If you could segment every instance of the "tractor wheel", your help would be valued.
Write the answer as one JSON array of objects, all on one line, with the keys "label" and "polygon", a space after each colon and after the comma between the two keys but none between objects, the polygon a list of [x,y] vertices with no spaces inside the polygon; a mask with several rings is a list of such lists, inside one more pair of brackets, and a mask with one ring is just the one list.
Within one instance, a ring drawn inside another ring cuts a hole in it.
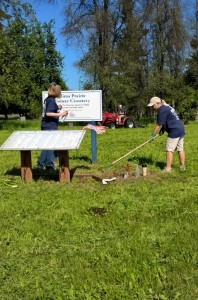
[{"label": "tractor wheel", "polygon": [[133,122],[129,119],[127,119],[125,123],[125,127],[128,128],[133,128],[134,126]]},{"label": "tractor wheel", "polygon": [[110,129],[115,129],[116,127],[115,123],[109,123],[108,126]]}]

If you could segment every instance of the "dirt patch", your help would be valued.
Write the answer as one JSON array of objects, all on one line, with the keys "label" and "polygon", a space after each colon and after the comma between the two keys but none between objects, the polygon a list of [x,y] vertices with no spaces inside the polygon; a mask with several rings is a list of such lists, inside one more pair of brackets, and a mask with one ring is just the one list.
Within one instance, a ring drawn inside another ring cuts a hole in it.
[{"label": "dirt patch", "polygon": [[[135,180],[142,180],[153,179],[158,178],[159,179],[163,177],[162,175],[156,172],[157,173],[152,172],[154,173],[149,172],[147,175],[148,176],[142,176],[142,174],[138,177],[135,176],[135,174],[123,173],[114,172],[110,172],[102,174],[99,172],[95,174],[77,174],[73,177],[75,177],[82,181],[86,181],[89,179],[93,179],[98,182],[103,183],[107,178],[107,183],[110,184],[114,184],[118,182],[121,182],[126,181],[124,182]],[[115,180],[112,179],[116,178]]]},{"label": "dirt patch", "polygon": [[[135,166],[132,166],[128,164],[127,165],[120,168],[120,167],[114,168],[116,167],[99,169],[92,170],[92,172],[86,173],[87,172],[79,173],[75,172],[74,177],[75,179],[75,177],[82,181],[86,181],[92,179],[96,181],[104,184],[105,179],[109,179],[109,181],[107,180],[107,184],[115,184],[119,182],[136,182],[139,180],[152,180],[161,181],[168,176],[164,173],[159,170],[159,171],[152,170],[148,168],[147,167],[147,171],[146,176],[143,176],[143,171],[141,167],[141,165],[139,169],[139,175],[140,176],[136,177]],[[174,174],[167,174],[170,176],[174,176]],[[116,178],[115,180],[113,179]]]},{"label": "dirt patch", "polygon": [[88,211],[90,214],[98,216],[103,216],[106,212],[105,208],[95,207],[91,207]]}]

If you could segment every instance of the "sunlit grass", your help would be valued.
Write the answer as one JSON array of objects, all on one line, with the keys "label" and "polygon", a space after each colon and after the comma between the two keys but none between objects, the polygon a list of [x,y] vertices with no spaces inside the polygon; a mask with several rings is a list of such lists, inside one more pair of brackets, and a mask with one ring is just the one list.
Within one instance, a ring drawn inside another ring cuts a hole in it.
[{"label": "sunlit grass", "polygon": [[[78,150],[70,151],[70,168],[75,170],[71,184],[60,184],[55,177],[35,176],[35,180],[28,185],[20,180],[20,153],[13,151],[0,151],[0,187],[1,191],[0,208],[0,299],[84,299],[113,300],[146,299],[171,299],[198,300],[197,239],[198,220],[197,215],[197,173],[198,160],[197,155],[198,123],[193,123],[186,126],[185,148],[187,171],[182,173],[179,170],[179,162],[175,152],[173,171],[170,175],[160,173],[165,161],[164,147],[165,135],[128,156],[117,164],[109,167],[111,163],[148,139],[152,130],[152,124],[145,128],[107,130],[105,134],[97,136],[97,164],[91,164],[91,147],[90,134],[88,130]],[[95,175],[101,178],[125,174],[127,163],[130,167],[130,176],[127,180],[119,179],[113,183],[104,185],[87,174]],[[134,178],[134,169],[137,162],[148,162],[148,177]],[[11,125],[1,130],[0,145],[4,142],[12,132]],[[39,124],[32,123],[27,129],[39,130]],[[32,155],[33,164],[36,162],[39,152],[35,151]],[[79,126],[69,128],[61,125],[59,129],[83,129]],[[20,127],[16,130],[27,130]]]}]

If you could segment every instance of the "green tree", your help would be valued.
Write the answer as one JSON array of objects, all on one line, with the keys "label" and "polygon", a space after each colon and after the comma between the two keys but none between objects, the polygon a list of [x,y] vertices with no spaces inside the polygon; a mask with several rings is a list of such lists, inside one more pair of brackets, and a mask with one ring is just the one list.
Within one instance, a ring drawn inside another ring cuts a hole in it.
[{"label": "green tree", "polygon": [[195,92],[196,105],[193,105],[194,109],[194,114],[197,121],[198,119],[198,0],[196,0],[195,5],[195,10],[194,14],[195,18],[194,27],[194,33],[190,43],[191,49],[191,54],[188,60],[187,61],[187,70],[185,74],[185,82],[194,89],[196,93]]},{"label": "green tree", "polygon": [[[89,85],[93,88],[101,89],[103,93],[103,102],[104,108],[108,106],[109,87],[111,75],[112,52],[113,42],[112,34],[115,18],[111,11],[110,2],[109,0],[99,1],[95,0],[93,1],[77,1],[73,6],[69,1],[65,10],[67,20],[63,32],[68,40],[71,38],[78,40],[83,37],[83,43],[87,45],[87,51],[84,56],[76,65],[83,70],[88,77],[89,81],[88,80]],[[114,6],[115,10],[116,11],[115,4]]]},{"label": "green tree", "polygon": [[125,105],[129,109],[127,110],[135,115],[141,115],[142,109],[142,99],[143,101],[146,85],[146,52],[143,47],[143,42],[147,31],[143,27],[141,18],[136,12],[137,7],[135,6],[135,2],[130,0],[121,1],[121,12],[120,19],[122,22],[122,27],[119,34],[114,51],[114,62],[112,65],[113,76],[112,77],[111,96],[118,104],[118,101]]},{"label": "green tree", "polygon": [[76,65],[88,75],[86,85],[92,86],[92,88],[100,88],[103,92],[103,109],[116,109],[117,104],[121,102],[130,108],[139,103],[138,100],[144,87],[144,52],[141,43],[145,33],[141,24],[140,18],[135,13],[135,6],[134,1],[111,1],[107,0],[103,1],[100,0],[96,1],[77,1],[72,6],[72,1],[67,3],[65,8],[66,16],[66,21],[63,32],[67,39],[73,38],[78,39],[83,36],[83,41],[87,46],[87,51],[83,57]]},{"label": "green tree", "polygon": [[44,60],[45,69],[46,79],[49,82],[56,82],[56,83],[61,85],[62,89],[68,89],[67,84],[66,86],[65,82],[61,76],[61,70],[63,67],[63,58],[59,52],[57,52],[56,47],[56,41],[53,29],[55,21],[51,20],[48,24],[46,23],[42,26],[42,30],[44,35],[44,43],[45,41],[44,47],[45,51]]},{"label": "green tree", "polygon": [[[144,113],[148,99],[154,95],[158,95],[166,100],[184,114],[183,108],[189,110],[188,106],[184,105],[185,99],[190,99],[190,103],[194,106],[194,91],[188,86],[191,85],[195,90],[195,85],[197,81],[197,53],[194,49],[192,58],[189,63],[189,69],[187,75],[190,82],[184,81],[184,74],[186,55],[186,50],[188,46],[187,31],[189,31],[188,25],[184,16],[187,12],[192,13],[187,0],[145,0],[141,1],[133,0],[121,0],[117,1],[103,0],[79,0],[65,2],[65,21],[63,33],[68,41],[71,39],[78,41],[82,41],[82,45],[86,45],[86,51],[81,60],[75,64],[84,71],[87,79],[85,86],[92,88],[100,88],[103,92],[103,109],[115,109],[116,105],[120,102],[132,110],[133,108],[139,116]],[[196,19],[198,14],[196,10]],[[185,115],[194,115],[191,113]]]},{"label": "green tree", "polygon": [[168,0],[163,1],[157,0],[153,1],[147,0],[144,9],[145,18],[148,30],[148,36],[147,41],[150,45],[149,50],[148,62],[149,72],[151,80],[148,81],[153,84],[149,88],[151,94],[157,94],[162,97],[166,96],[166,86],[167,84],[166,80],[169,76],[177,79],[182,73],[184,62],[185,39],[186,35],[184,24],[182,17],[181,5],[181,1],[177,0],[172,1]]},{"label": "green tree", "polygon": [[0,54],[0,62],[1,70],[0,77],[1,89],[0,94],[1,112],[6,115],[9,113],[17,113],[32,117],[40,114],[41,108],[41,91],[47,89],[50,82],[55,81],[61,84],[63,89],[67,89],[67,87],[63,80],[61,75],[62,61],[63,59],[56,49],[56,41],[53,32],[53,22],[41,25],[37,20],[31,6],[27,3],[21,4],[20,1],[14,1],[12,5],[9,9],[10,18],[5,22],[1,34],[3,38],[0,42],[2,46]]}]

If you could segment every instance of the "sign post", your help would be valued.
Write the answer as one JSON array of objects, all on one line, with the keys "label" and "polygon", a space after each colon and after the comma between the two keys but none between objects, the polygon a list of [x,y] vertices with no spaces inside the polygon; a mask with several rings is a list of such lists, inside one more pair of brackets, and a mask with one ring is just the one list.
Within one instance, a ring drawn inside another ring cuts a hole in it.
[{"label": "sign post", "polygon": [[[92,163],[97,163],[97,143],[96,132],[93,130],[91,130],[91,141],[92,157]],[[94,122],[91,122],[92,125],[96,125],[96,122],[92,121]]]}]

